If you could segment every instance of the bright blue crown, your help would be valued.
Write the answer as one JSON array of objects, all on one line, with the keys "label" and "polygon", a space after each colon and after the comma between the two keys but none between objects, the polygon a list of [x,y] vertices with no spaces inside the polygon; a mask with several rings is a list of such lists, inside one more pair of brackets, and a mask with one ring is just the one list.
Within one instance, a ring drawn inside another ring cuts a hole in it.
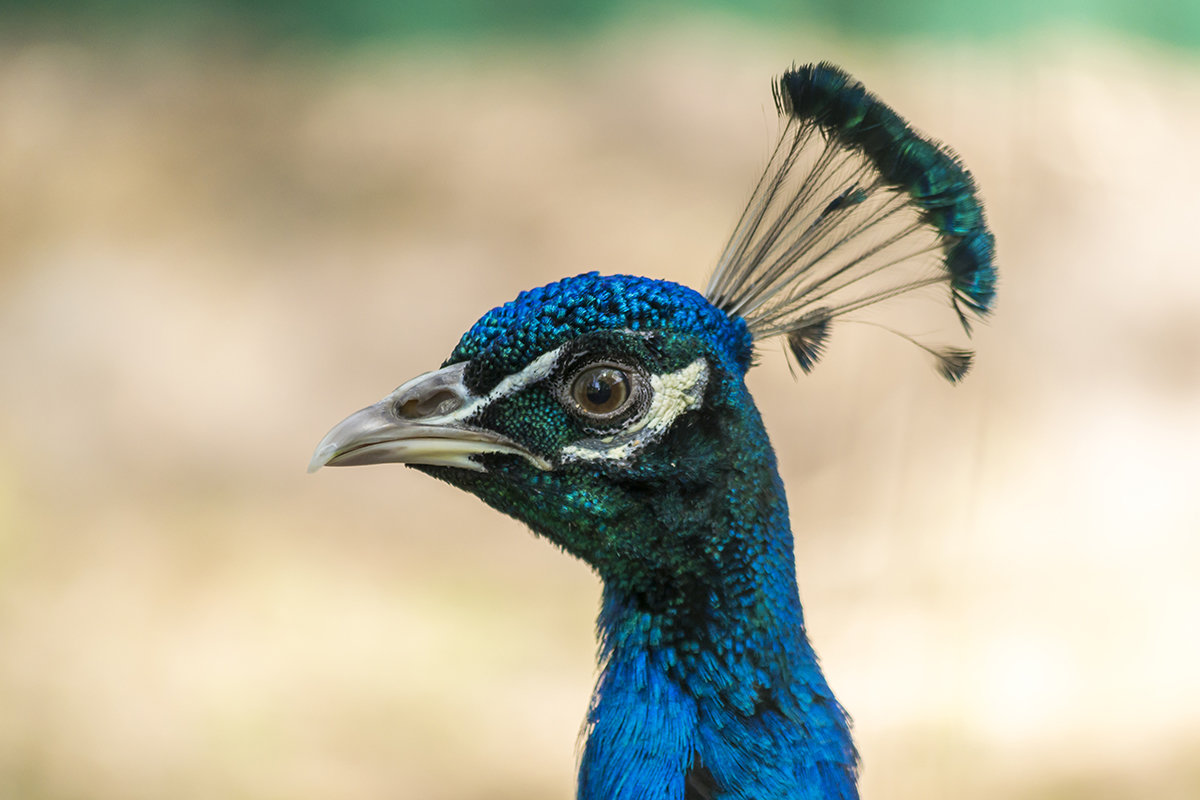
[{"label": "bright blue crown", "polygon": [[744,320],[724,313],[693,289],[672,282],[625,275],[601,276],[593,271],[523,292],[514,300],[487,312],[460,340],[445,365],[466,361],[487,353],[490,373],[501,374],[517,371],[534,358],[585,333],[601,330],[653,330],[701,335],[724,351],[730,363],[738,365],[743,373],[750,367],[754,341]]}]

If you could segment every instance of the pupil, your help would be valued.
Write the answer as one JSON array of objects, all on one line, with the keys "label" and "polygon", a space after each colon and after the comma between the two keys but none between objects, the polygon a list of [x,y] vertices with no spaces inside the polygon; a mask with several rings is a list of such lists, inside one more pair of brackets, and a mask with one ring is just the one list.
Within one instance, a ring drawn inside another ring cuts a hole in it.
[{"label": "pupil", "polygon": [[612,375],[601,374],[599,375],[593,375],[586,388],[586,398],[589,403],[595,406],[602,407],[606,405],[613,396]]}]

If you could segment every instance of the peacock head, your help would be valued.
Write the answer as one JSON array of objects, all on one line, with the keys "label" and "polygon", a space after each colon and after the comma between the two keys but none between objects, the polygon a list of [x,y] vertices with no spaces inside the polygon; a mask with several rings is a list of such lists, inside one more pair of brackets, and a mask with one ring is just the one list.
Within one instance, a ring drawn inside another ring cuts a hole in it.
[{"label": "peacock head", "polygon": [[[334,427],[318,447],[309,468],[403,462],[475,494],[591,564],[608,580],[661,582],[662,574],[637,575],[639,564],[678,573],[701,569],[692,557],[696,548],[676,535],[682,527],[699,532],[713,521],[709,502],[728,474],[729,439],[752,406],[742,381],[754,349],[747,323],[716,308],[695,290],[665,281],[588,273],[522,293],[516,300],[490,311],[467,332],[441,368],[419,376]],[[683,526],[692,515],[705,526]]]},{"label": "peacock head", "polygon": [[[415,378],[335,427],[318,446],[310,468],[400,461],[474,493],[587,561],[609,582],[625,582],[638,591],[696,575],[704,588],[705,570],[730,557],[719,532],[752,529],[768,510],[755,504],[775,477],[773,455],[743,381],[757,340],[782,336],[802,371],[814,367],[834,322],[934,294],[951,327],[970,335],[972,318],[987,314],[995,294],[994,243],[971,175],[952,152],[918,133],[859,83],[834,66],[822,63],[791,69],[774,86],[784,130],[766,169],[713,272],[704,294],[673,283],[626,276],[582,275],[535,289],[488,313],[466,333],[441,369]],[[932,356],[942,375],[955,383],[968,371],[972,353],[959,347],[926,345],[885,321],[857,319],[895,332]]]}]

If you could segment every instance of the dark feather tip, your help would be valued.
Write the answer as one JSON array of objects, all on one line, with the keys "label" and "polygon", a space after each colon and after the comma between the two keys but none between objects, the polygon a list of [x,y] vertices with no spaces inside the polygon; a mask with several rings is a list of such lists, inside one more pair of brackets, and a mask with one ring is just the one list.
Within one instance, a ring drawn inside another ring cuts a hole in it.
[{"label": "dark feather tip", "polygon": [[822,219],[827,216],[841,210],[846,209],[863,202],[867,199],[868,193],[858,185],[852,185],[844,190],[827,204],[817,219]]},{"label": "dark feather tip", "polygon": [[945,262],[955,292],[968,306],[981,315],[987,313],[994,299],[996,279],[996,273],[994,264],[995,248],[993,235],[984,228],[980,228],[953,243],[947,250]]},{"label": "dark feather tip", "polygon": [[801,321],[800,325],[788,332],[787,337],[788,344],[800,367],[806,374],[810,372],[823,353],[828,335],[829,321],[828,317],[821,316],[814,319],[810,317],[808,321]]},{"label": "dark feather tip", "polygon": [[972,351],[955,348],[946,348],[939,350],[929,350],[937,361],[937,368],[939,373],[952,384],[957,383],[965,377],[971,367],[974,355]]}]

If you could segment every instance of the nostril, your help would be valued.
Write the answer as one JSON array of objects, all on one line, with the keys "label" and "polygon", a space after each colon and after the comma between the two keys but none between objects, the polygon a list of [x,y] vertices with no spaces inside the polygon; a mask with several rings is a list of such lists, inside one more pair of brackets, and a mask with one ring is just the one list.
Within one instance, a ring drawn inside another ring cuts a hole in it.
[{"label": "nostril", "polygon": [[416,419],[447,414],[452,412],[462,405],[462,398],[456,393],[446,390],[440,390],[427,396],[415,396],[397,404],[396,409],[398,416],[408,419]]}]

